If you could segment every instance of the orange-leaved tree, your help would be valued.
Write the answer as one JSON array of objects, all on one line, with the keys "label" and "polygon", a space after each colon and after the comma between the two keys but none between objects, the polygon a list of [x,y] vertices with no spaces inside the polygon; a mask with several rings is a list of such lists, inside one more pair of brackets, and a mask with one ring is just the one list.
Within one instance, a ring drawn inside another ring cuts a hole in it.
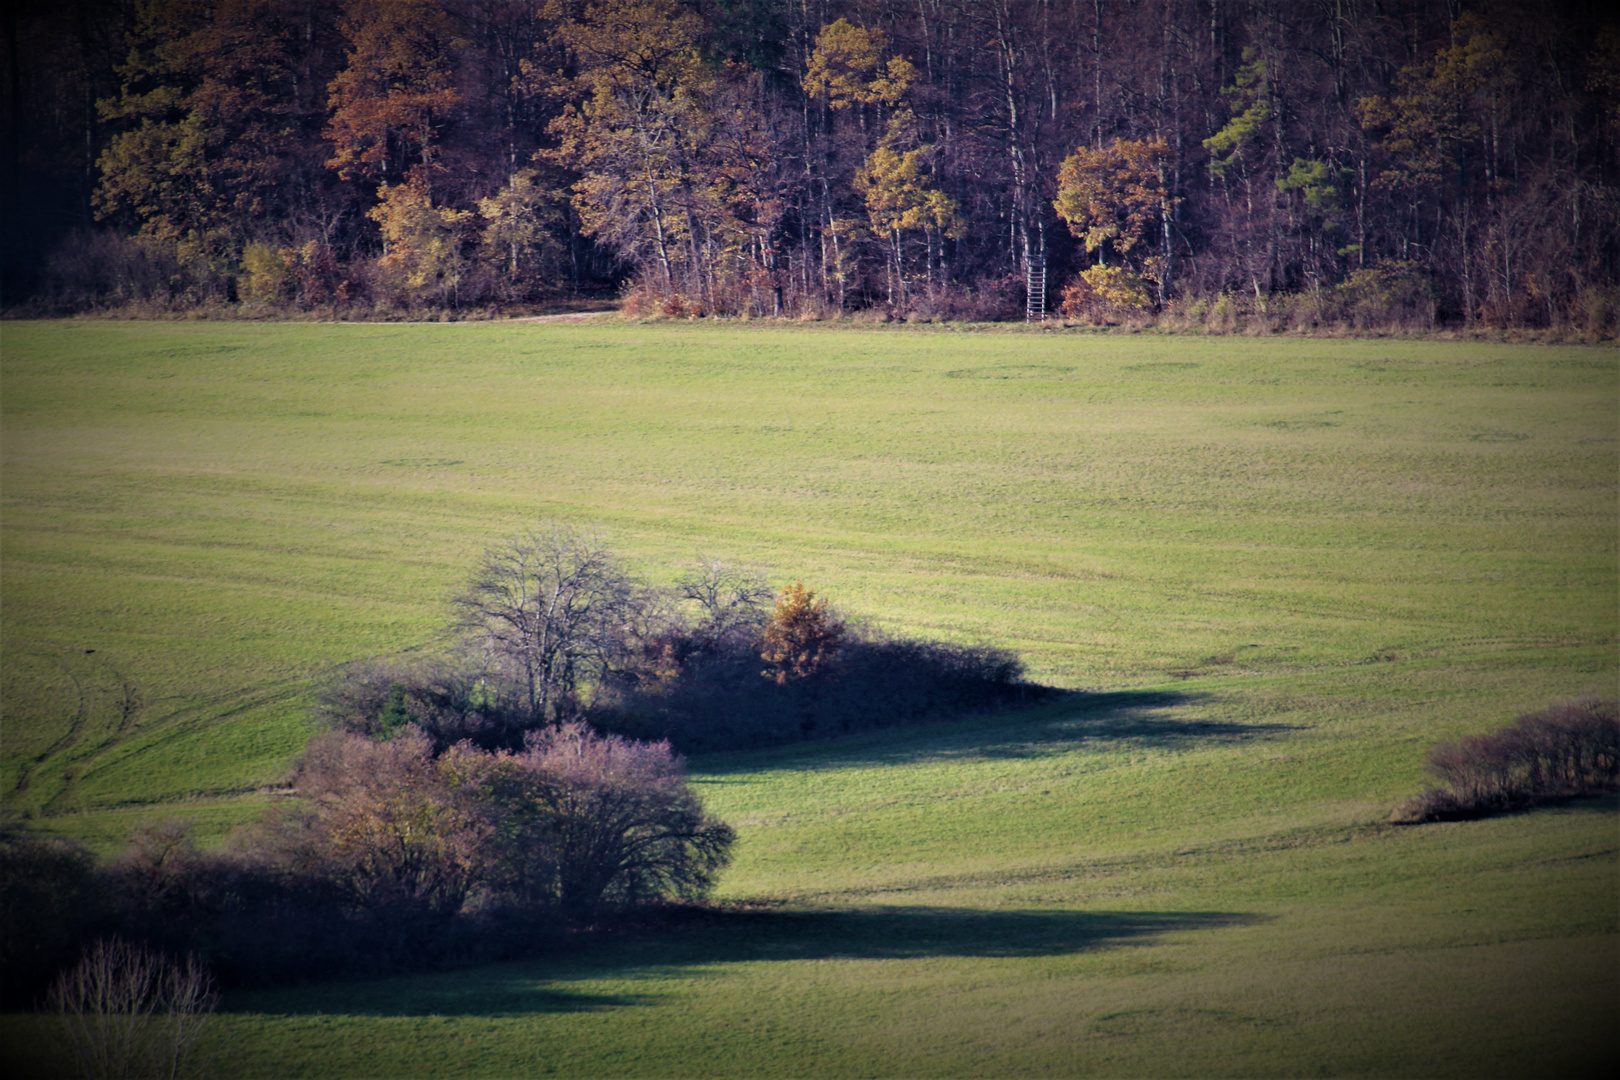
[{"label": "orange-leaved tree", "polygon": [[[1169,189],[1166,179],[1173,153],[1163,139],[1117,140],[1110,146],[1097,149],[1081,147],[1061,164],[1054,207],[1073,233],[1098,260],[1065,292],[1065,308],[1079,298],[1095,298],[1112,307],[1145,308],[1149,302],[1142,278],[1158,282],[1161,303],[1167,287],[1169,221],[1179,200]],[[1108,268],[1106,254],[1110,247],[1127,267]],[[1152,247],[1155,232],[1163,242],[1160,256],[1143,257]]]},{"label": "orange-leaved tree", "polygon": [[339,26],[350,44],[346,66],[329,85],[332,115],[323,135],[334,144],[334,154],[326,164],[346,178],[357,177],[384,184],[400,179],[413,164],[428,164],[434,156],[439,128],[462,100],[453,78],[451,54],[467,44],[456,37],[454,24],[438,0],[350,0]]},{"label": "orange-leaved tree", "polygon": [[838,650],[845,632],[845,625],[829,608],[825,599],[816,600],[814,592],[796,582],[784,589],[762,634],[761,657],[769,666],[763,673],[780,684],[809,676],[826,666]]}]

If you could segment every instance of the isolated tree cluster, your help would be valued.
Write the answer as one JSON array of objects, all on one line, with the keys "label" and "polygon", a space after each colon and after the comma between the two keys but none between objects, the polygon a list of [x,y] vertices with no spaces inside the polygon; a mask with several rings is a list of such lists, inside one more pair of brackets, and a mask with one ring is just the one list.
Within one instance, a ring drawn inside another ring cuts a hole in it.
[{"label": "isolated tree cluster", "polygon": [[1512,724],[1493,732],[1438,744],[1426,755],[1426,768],[1441,783],[1396,809],[1392,820],[1405,823],[1477,817],[1560,799],[1613,792],[1620,787],[1620,705],[1613,701],[1580,698],[1521,716]]},{"label": "isolated tree cluster", "polygon": [[341,730],[378,738],[413,727],[442,748],[464,740],[490,750],[517,749],[533,731],[578,719],[602,730],[642,739],[667,740],[686,751],[757,746],[933,718],[1027,700],[1038,691],[1023,681],[1021,663],[1003,650],[894,638],[853,625],[799,581],[775,594],[759,574],[721,560],[708,559],[665,589],[639,581],[611,550],[590,533],[554,524],[492,548],[452,601],[451,647],[430,657],[363,662],[347,669],[322,693],[321,708],[328,721]]},{"label": "isolated tree cluster", "polygon": [[5,296],[59,310],[109,305],[346,313],[479,312],[606,288],[642,315],[818,315],[862,309],[921,319],[1022,315],[1027,268],[1047,264],[1051,306],[1096,322],[1157,316],[1214,329],[1456,324],[1612,330],[1620,308],[1620,26],[1601,6],[1570,0],[1327,0],[1293,3],[1210,0],[358,0],[19,1],[1,27],[8,36]]},{"label": "isolated tree cluster", "polygon": [[218,849],[199,851],[183,823],[142,827],[115,861],[99,864],[77,845],[12,829],[0,830],[0,892],[9,931],[0,944],[0,988],[10,1004],[29,1004],[96,939],[112,936],[167,956],[196,956],[226,983],[273,983],[496,957],[554,945],[567,933],[658,902],[702,897],[729,861],[734,832],[705,811],[676,750],[760,746],[1013,704],[1034,696],[1015,657],[999,650],[890,638],[854,626],[800,582],[775,594],[757,573],[709,559],[666,588],[649,586],[590,532],[551,524],[491,548],[451,599],[447,649],[430,658],[366,662],[346,669],[323,691],[319,709],[329,729],[314,739],[293,768],[285,797]]}]

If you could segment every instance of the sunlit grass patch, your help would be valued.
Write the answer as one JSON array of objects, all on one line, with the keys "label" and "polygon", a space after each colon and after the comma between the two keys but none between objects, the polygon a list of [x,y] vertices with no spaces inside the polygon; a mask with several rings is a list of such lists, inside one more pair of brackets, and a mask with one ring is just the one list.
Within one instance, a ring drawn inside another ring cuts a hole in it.
[{"label": "sunlit grass patch", "polygon": [[1603,801],[1400,831],[1380,823],[1422,785],[1426,749],[1577,694],[1613,694],[1616,666],[1617,365],[1614,350],[1423,342],[1334,342],[651,326],[228,326],[87,323],[6,324],[3,388],[3,771],[5,809],[109,851],[133,823],[179,813],[215,839],[262,808],[308,735],[312,691],[343,662],[434,647],[449,597],[487,545],[548,517],[595,526],[645,574],[669,578],[704,553],[760,565],[891,631],[1015,649],[1059,695],[1031,709],[690,762],[706,804],[741,835],[715,922],[519,964],[377,982],[233,994],[209,1052],[210,1074],[255,1076],[1485,1075],[1576,1074],[1610,1048],[1617,1001],[1615,807]]}]

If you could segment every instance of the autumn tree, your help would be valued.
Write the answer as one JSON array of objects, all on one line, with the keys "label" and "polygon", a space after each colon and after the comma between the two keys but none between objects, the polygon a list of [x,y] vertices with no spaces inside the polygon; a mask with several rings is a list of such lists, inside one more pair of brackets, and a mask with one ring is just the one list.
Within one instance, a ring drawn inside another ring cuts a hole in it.
[{"label": "autumn tree", "polygon": [[579,73],[572,83],[577,99],[550,126],[560,143],[544,156],[583,174],[573,187],[583,231],[648,271],[654,288],[664,296],[689,295],[706,311],[730,306],[722,297],[722,280],[747,270],[742,264],[761,249],[775,215],[754,185],[771,153],[758,124],[752,121],[748,77],[739,69],[711,64],[700,53],[702,22],[692,11],[672,0],[621,0],[587,4],[579,18],[563,25],[562,36],[578,59]]},{"label": "autumn tree", "polygon": [[[858,275],[856,243],[865,235],[856,206],[872,214],[868,191],[873,189],[872,165],[889,178],[875,182],[879,234],[891,248],[886,267],[890,301],[894,302],[898,237],[891,228],[897,207],[904,201],[901,150],[876,146],[916,78],[916,68],[901,55],[883,59],[891,40],[881,29],[859,26],[841,18],[819,29],[800,84],[809,100],[823,105],[820,137],[808,163],[818,204],[822,276],[835,284],[838,307],[847,305],[852,278]],[[846,205],[847,192],[867,196],[868,206]],[[921,155],[908,163],[921,174]],[[875,164],[870,156],[879,149],[885,152]]]},{"label": "autumn tree", "polygon": [[459,290],[469,266],[467,249],[473,238],[475,226],[473,212],[435,205],[421,170],[413,169],[405,183],[381,189],[379,202],[367,214],[380,228],[385,250],[378,264],[388,281],[408,300],[448,301],[452,306],[459,306]]},{"label": "autumn tree", "polygon": [[827,106],[834,111],[853,110],[864,124],[866,117],[865,106],[897,106],[917,76],[915,66],[904,57],[894,56],[885,61],[883,55],[889,44],[889,38],[883,31],[854,25],[842,17],[820,29],[802,83],[811,100],[825,99]]},{"label": "autumn tree", "polygon": [[94,197],[99,217],[122,222],[154,240],[185,243],[192,251],[230,264],[247,238],[276,235],[294,211],[293,203],[308,186],[299,171],[305,160],[296,97],[291,91],[298,69],[296,28],[279,0],[224,0],[216,5],[175,0],[143,5],[121,72],[122,92],[99,103],[101,118],[116,129],[97,163],[101,178]]},{"label": "autumn tree", "polygon": [[427,165],[433,160],[440,127],[462,100],[453,80],[452,53],[462,44],[448,15],[437,0],[349,0],[339,25],[349,45],[346,65],[329,84],[331,116],[324,135],[333,145],[333,154],[326,164],[342,176],[384,185],[402,179],[413,165]]},{"label": "autumn tree", "polygon": [[936,258],[942,254],[944,238],[959,238],[965,229],[954,202],[935,185],[930,169],[933,147],[919,144],[914,133],[914,118],[908,112],[892,119],[884,138],[856,173],[852,185],[864,198],[873,233],[884,238],[888,249],[888,297],[890,305],[907,301],[906,234],[922,232],[925,252],[924,271],[925,288],[930,299],[934,296]]},{"label": "autumn tree", "polygon": [[480,251],[484,264],[499,276],[508,291],[522,291],[527,283],[547,275],[563,257],[563,250],[554,232],[564,223],[557,194],[536,183],[534,170],[521,170],[511,176],[507,185],[494,195],[478,200],[477,209],[480,222]]},{"label": "autumn tree", "polygon": [[[1079,148],[1062,163],[1054,207],[1089,254],[1095,254],[1098,264],[1083,277],[1088,287],[1121,306],[1142,306],[1133,301],[1139,289],[1127,271],[1157,282],[1161,303],[1168,289],[1167,257],[1171,216],[1179,200],[1167,187],[1170,150],[1163,140],[1117,140],[1104,149]],[[1107,269],[1107,253],[1112,250],[1122,265],[1116,270]],[[1160,255],[1150,255],[1157,248]]]},{"label": "autumn tree", "polygon": [[[1505,187],[1499,174],[1508,106],[1517,78],[1504,39],[1474,13],[1465,13],[1452,26],[1453,45],[1438,51],[1431,62],[1406,66],[1399,74],[1395,95],[1365,97],[1359,105],[1363,126],[1384,133],[1379,146],[1389,157],[1375,184],[1401,196],[1406,205],[1408,229],[1413,238],[1427,237],[1431,246],[1449,248],[1464,317],[1471,323],[1478,315],[1482,299],[1501,287],[1510,306],[1515,280],[1511,243],[1500,253],[1506,264],[1499,280],[1489,265],[1481,282],[1476,200],[1469,197],[1476,188],[1485,194],[1485,213],[1490,216]],[[1435,210],[1433,227],[1425,220],[1431,207]]]},{"label": "autumn tree", "polygon": [[796,582],[782,591],[761,637],[761,657],[768,664],[765,674],[779,684],[811,676],[825,667],[838,652],[846,631],[844,624],[829,608],[825,598],[819,599],[801,583]]}]

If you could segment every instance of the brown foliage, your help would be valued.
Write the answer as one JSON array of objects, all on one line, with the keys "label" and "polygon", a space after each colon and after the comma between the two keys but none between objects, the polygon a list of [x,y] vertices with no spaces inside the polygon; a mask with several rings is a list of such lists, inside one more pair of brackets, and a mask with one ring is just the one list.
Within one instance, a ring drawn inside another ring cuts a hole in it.
[{"label": "brown foliage", "polygon": [[826,599],[816,600],[814,592],[797,582],[784,589],[762,634],[760,656],[767,664],[766,674],[779,684],[811,676],[825,668],[837,653],[845,633],[845,627],[841,619],[829,609]]},{"label": "brown foliage", "polygon": [[1428,771],[1444,783],[1396,809],[1393,820],[1409,823],[1440,819],[1474,817],[1554,799],[1612,791],[1620,781],[1620,708],[1614,701],[1576,700],[1522,716],[1512,724],[1497,731],[1436,745],[1425,758]]}]

